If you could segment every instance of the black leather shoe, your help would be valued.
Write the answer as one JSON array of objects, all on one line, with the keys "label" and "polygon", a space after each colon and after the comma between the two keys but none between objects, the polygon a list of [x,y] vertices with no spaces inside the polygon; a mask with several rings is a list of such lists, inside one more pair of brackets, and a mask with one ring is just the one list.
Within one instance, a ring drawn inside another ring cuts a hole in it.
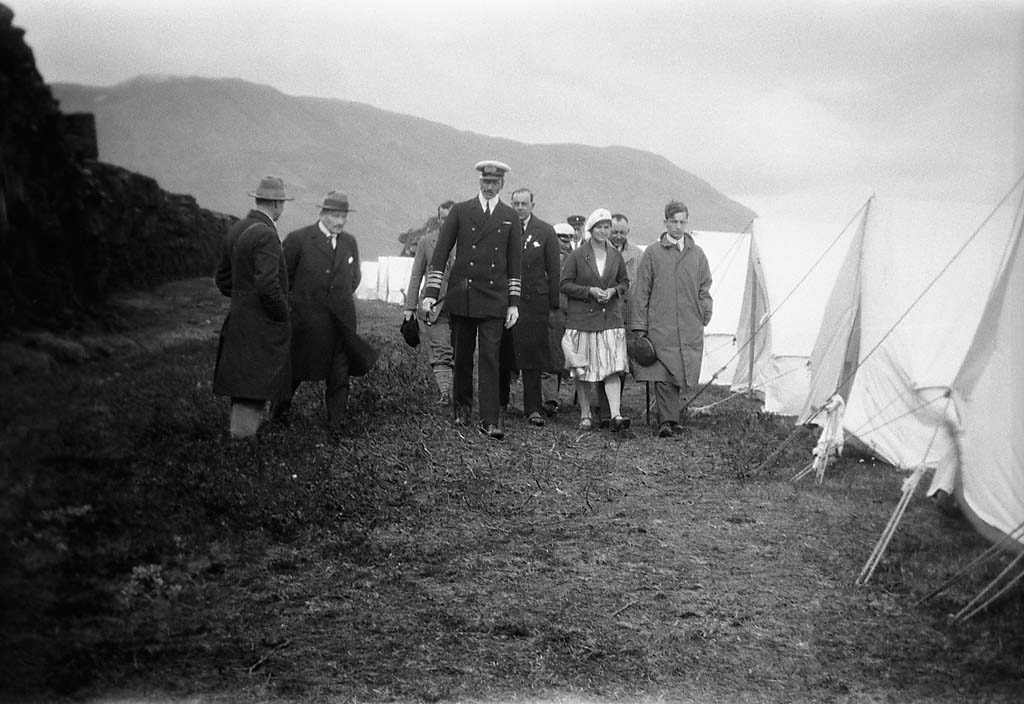
[{"label": "black leather shoe", "polygon": [[672,437],[673,431],[672,424],[669,422],[665,422],[660,425],[658,435],[659,438],[665,438]]},{"label": "black leather shoe", "polygon": [[500,440],[504,439],[504,433],[497,425],[491,424],[485,424],[481,422],[478,427],[481,433],[493,439]]},{"label": "black leather shoe", "polygon": [[611,419],[611,431],[616,432],[629,429],[631,422],[631,418],[619,416]]},{"label": "black leather shoe", "polygon": [[528,420],[529,424],[536,427],[542,427],[545,425],[545,421],[541,413],[535,411],[529,414]]}]

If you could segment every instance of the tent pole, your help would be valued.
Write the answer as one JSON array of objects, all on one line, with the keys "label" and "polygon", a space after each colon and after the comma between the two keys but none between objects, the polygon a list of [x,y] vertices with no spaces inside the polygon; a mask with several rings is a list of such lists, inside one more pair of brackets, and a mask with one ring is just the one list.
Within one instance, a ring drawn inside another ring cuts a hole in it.
[{"label": "tent pole", "polygon": [[750,288],[751,292],[750,299],[750,307],[748,363],[748,398],[753,401],[754,395],[754,356],[756,348],[755,337],[757,331],[755,315],[756,287],[756,267],[751,263],[750,270]]}]

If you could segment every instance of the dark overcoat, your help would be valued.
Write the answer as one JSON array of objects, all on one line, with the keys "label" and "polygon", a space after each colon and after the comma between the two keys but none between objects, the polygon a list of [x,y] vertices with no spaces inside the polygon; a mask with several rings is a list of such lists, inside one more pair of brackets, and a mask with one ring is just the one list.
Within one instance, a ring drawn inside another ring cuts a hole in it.
[{"label": "dark overcoat", "polygon": [[699,381],[703,353],[704,329],[712,317],[713,303],[710,291],[712,280],[709,264],[703,251],[689,234],[684,234],[684,247],[682,251],[664,233],[657,242],[647,247],[638,265],[637,282],[630,295],[632,307],[631,329],[646,332],[656,351],[657,361],[650,366],[634,368],[637,381],[662,381],[686,388],[693,388]]},{"label": "dark overcoat", "polygon": [[[600,331],[624,327],[620,301],[630,287],[624,261],[618,250],[609,243],[603,275],[598,272],[592,243],[588,239],[568,255],[562,267],[560,282],[560,288],[567,298],[566,328],[585,331]],[[595,286],[603,289],[614,288],[617,294],[603,304],[590,295],[589,288]]]},{"label": "dark overcoat", "polygon": [[439,298],[441,278],[447,264],[450,252],[455,248],[455,256],[451,266],[445,300],[445,306],[449,314],[477,318],[504,318],[509,306],[519,306],[521,279],[522,247],[521,225],[515,210],[499,200],[490,217],[486,217],[478,198],[474,198],[455,204],[441,228],[431,261],[427,284],[423,292],[423,297]]},{"label": "dark overcoat", "polygon": [[553,362],[549,342],[549,331],[552,309],[558,309],[560,304],[559,283],[560,265],[558,240],[552,226],[539,218],[531,217],[523,234],[522,273],[522,292],[519,305],[519,319],[511,331],[514,355],[513,367],[522,370],[547,370],[552,368]]},{"label": "dark overcoat", "polygon": [[251,210],[247,216],[232,226],[222,242],[220,259],[215,278],[216,284],[221,293],[231,298],[231,304],[221,330],[214,375],[213,390],[215,394],[254,400],[278,400],[287,396],[291,390],[289,357],[290,327],[287,298],[288,276],[277,231],[270,217],[261,211]]},{"label": "dark overcoat", "polygon": [[292,377],[295,382],[327,379],[334,354],[345,350],[344,341],[357,327],[354,293],[361,279],[360,259],[355,238],[345,231],[338,235],[336,249],[332,249],[329,240],[320,229],[318,223],[290,232],[284,240],[283,248],[289,276],[292,325]]}]

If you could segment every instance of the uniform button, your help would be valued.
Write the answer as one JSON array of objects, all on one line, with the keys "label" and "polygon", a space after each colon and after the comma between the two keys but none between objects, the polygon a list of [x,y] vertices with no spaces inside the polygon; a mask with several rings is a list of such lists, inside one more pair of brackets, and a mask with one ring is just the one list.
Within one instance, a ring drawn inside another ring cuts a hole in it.
[{"label": "uniform button", "polygon": [[472,283],[472,279],[470,277],[468,280],[467,278],[467,283]]}]

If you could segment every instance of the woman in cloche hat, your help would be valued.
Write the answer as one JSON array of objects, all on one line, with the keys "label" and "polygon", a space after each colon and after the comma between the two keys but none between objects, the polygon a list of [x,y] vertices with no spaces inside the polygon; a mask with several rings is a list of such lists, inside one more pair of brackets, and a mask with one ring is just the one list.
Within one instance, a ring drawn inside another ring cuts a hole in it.
[{"label": "woman in cloche hat", "polygon": [[591,409],[597,402],[596,382],[603,383],[612,417],[611,430],[618,431],[629,427],[630,419],[621,415],[621,396],[622,378],[628,369],[625,333],[620,300],[628,289],[629,283],[623,258],[616,248],[608,245],[612,220],[608,209],[598,208],[586,219],[585,229],[591,236],[567,257],[562,268],[560,289],[567,297],[568,303],[565,332],[562,343],[566,364],[577,381],[581,414],[580,430],[594,429]]}]

